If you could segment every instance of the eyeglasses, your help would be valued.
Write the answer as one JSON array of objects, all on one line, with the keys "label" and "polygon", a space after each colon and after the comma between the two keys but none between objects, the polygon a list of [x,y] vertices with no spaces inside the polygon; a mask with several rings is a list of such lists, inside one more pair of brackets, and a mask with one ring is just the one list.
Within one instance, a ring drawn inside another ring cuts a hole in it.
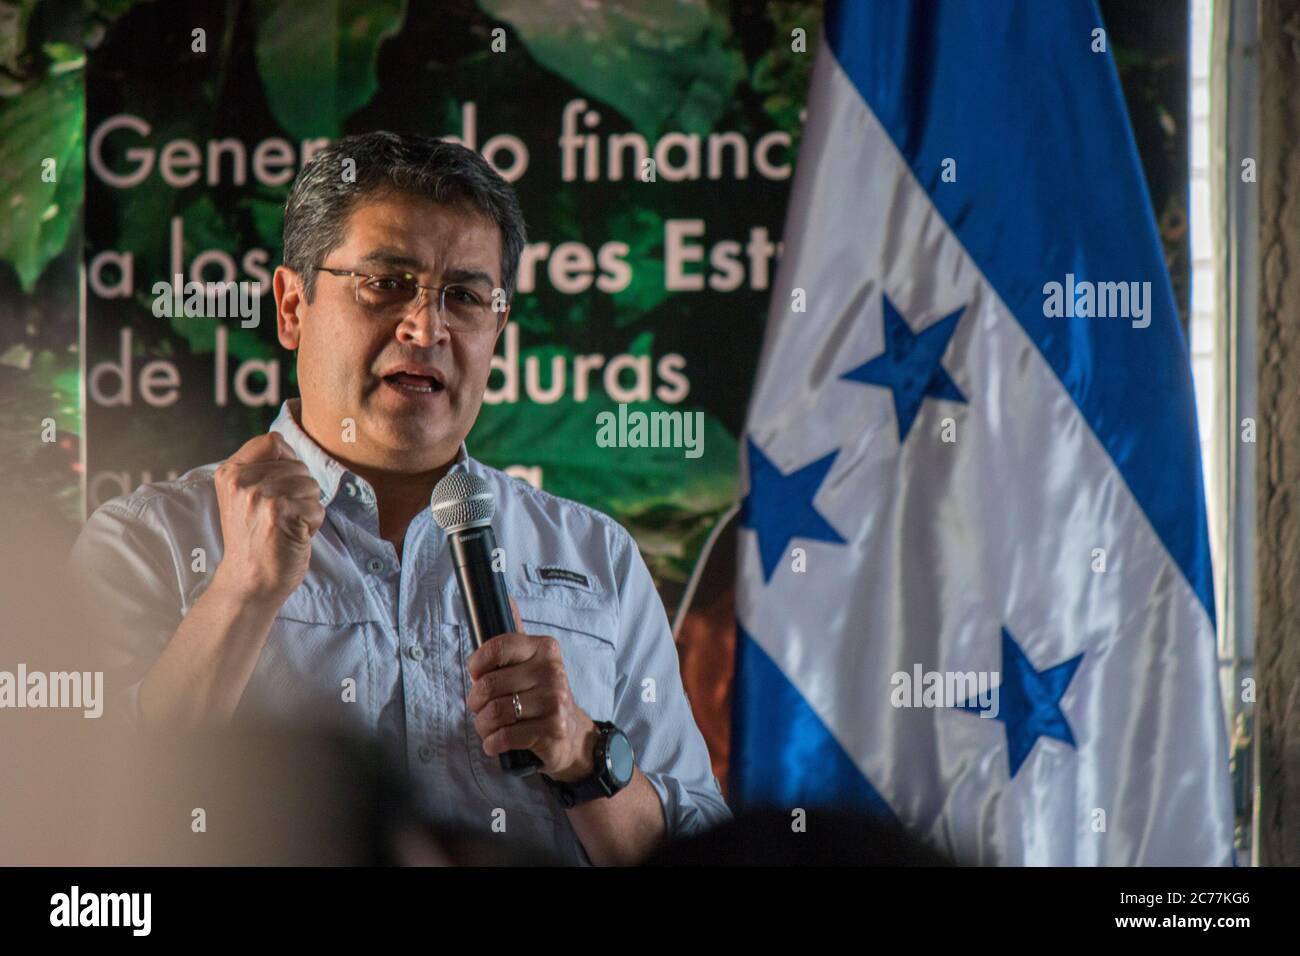
[{"label": "eyeglasses", "polygon": [[470,285],[452,284],[442,287],[419,285],[412,274],[369,274],[317,266],[318,271],[341,277],[354,278],[354,293],[357,304],[376,319],[396,321],[419,310],[425,293],[438,293],[437,312],[443,316],[452,332],[471,333],[495,330],[503,313],[494,312],[486,294]]}]

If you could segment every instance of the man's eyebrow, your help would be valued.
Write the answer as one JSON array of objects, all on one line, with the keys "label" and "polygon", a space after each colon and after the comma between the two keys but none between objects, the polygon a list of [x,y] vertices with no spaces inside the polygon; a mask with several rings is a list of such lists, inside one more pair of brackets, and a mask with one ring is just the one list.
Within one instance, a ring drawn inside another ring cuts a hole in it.
[{"label": "man's eyebrow", "polygon": [[[361,263],[372,263],[390,268],[405,270],[414,273],[425,271],[425,263],[396,249],[381,247],[370,252],[361,259]],[[489,273],[481,269],[473,268],[451,268],[444,273],[443,279],[444,283],[463,283],[480,282],[490,287],[495,287],[495,281]]]},{"label": "man's eyebrow", "polygon": [[424,269],[424,263],[418,259],[405,254],[399,250],[381,247],[370,252],[361,259],[361,263],[372,263],[388,267],[406,270],[412,272],[418,272]]},{"label": "man's eyebrow", "polygon": [[443,277],[443,281],[449,283],[465,283],[480,282],[490,287],[495,287],[495,282],[488,272],[478,269],[453,268],[446,271]]}]

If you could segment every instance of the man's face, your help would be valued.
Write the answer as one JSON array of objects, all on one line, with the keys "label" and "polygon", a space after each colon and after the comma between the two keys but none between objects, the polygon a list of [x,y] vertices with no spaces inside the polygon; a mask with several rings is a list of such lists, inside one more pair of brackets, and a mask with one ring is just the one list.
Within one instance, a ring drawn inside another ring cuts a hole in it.
[{"label": "man's face", "polygon": [[[303,299],[300,278],[282,266],[275,275],[279,339],[287,349],[298,349],[297,366],[304,429],[334,455],[350,462],[398,472],[428,471],[450,462],[476,419],[489,376],[492,355],[507,313],[491,313],[497,321],[481,332],[451,331],[438,310],[438,293],[425,293],[417,313],[412,304],[401,318],[378,319],[356,300],[353,278],[318,272],[312,303]],[[489,291],[501,287],[500,231],[490,219],[466,210],[406,196],[362,200],[349,215],[344,243],[315,265],[369,274],[412,274],[421,285],[440,287],[457,282]],[[411,390],[384,379],[388,372],[402,367],[433,375],[432,391]],[[345,443],[345,418],[355,421],[355,443]]]}]

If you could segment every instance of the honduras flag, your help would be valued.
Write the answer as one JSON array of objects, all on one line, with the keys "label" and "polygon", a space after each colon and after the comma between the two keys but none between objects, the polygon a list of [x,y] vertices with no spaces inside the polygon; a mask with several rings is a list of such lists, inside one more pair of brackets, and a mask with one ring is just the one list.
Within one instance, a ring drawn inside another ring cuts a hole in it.
[{"label": "honduras flag", "polygon": [[828,2],[781,260],[742,452],[748,487],[740,511],[731,796],[738,805],[855,806],[900,822],[960,863],[1023,865],[1219,865],[1232,862],[1232,811],[1223,720],[1216,682],[1214,602],[1189,361],[1117,77],[1093,1],[914,0],[910,2]]}]

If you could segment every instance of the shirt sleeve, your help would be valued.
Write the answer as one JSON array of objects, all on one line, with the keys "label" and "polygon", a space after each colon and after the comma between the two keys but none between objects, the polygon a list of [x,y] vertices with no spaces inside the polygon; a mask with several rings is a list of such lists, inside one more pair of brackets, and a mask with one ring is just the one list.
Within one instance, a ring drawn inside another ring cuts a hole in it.
[{"label": "shirt sleeve", "polygon": [[614,723],[627,735],[635,751],[636,762],[661,800],[669,839],[697,834],[732,819],[713,771],[707,746],[696,723],[681,680],[679,659],[667,617],[653,580],[632,537],[620,527],[615,540],[615,570],[618,575],[619,631]]},{"label": "shirt sleeve", "polygon": [[181,623],[184,615],[176,560],[168,537],[148,519],[145,503],[127,503],[117,500],[106,503],[94,512],[83,527],[67,558],[67,569],[74,586],[78,588],[91,625],[99,631],[96,637],[104,662],[108,704],[135,725],[139,724],[138,695],[141,682]]}]

